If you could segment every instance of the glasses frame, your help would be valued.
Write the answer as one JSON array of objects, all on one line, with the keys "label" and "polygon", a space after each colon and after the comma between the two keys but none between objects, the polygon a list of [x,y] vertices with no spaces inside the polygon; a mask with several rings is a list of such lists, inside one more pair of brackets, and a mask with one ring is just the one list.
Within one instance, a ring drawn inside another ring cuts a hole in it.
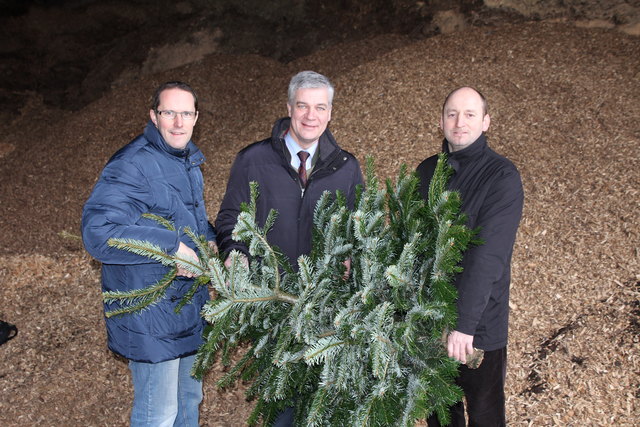
[{"label": "glasses frame", "polygon": [[198,114],[198,111],[184,111],[162,110],[156,110],[156,114],[162,118],[171,120],[175,119],[179,114],[183,120],[188,121],[195,120]]}]

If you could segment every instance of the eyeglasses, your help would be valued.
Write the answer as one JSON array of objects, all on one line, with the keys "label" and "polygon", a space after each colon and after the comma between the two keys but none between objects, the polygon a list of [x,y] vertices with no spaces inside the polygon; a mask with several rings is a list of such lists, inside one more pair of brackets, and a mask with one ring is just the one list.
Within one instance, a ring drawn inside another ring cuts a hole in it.
[{"label": "eyeglasses", "polygon": [[198,112],[188,111],[184,111],[178,112],[171,110],[156,110],[156,113],[161,117],[167,119],[174,119],[179,114],[183,120],[194,120]]}]

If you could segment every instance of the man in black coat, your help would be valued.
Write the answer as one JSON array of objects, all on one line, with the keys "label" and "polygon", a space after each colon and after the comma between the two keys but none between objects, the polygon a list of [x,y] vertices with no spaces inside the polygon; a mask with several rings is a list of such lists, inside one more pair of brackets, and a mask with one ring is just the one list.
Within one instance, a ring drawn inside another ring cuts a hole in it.
[{"label": "man in black coat", "polygon": [[[461,364],[457,381],[465,393],[469,426],[506,426],[504,389],[506,366],[509,304],[510,264],[517,230],[522,213],[524,196],[519,172],[512,162],[488,148],[484,132],[488,130],[490,123],[486,99],[481,93],[471,87],[462,87],[451,92],[444,101],[440,125],[445,137],[443,148],[454,171],[448,189],[459,191],[462,197],[462,210],[468,217],[467,225],[473,229],[480,227],[479,237],[484,243],[466,250],[462,262],[463,271],[456,277],[458,319],[456,328],[447,335],[447,354],[464,364],[475,347],[484,351],[484,359],[479,368],[473,369]],[[421,163],[417,168],[422,196],[427,198],[429,185],[438,156],[432,156]],[[465,426],[465,407],[462,401],[451,408],[452,426]],[[428,426],[440,426],[434,415],[428,421]]]},{"label": "man in black coat", "polygon": [[311,243],[313,214],[316,203],[324,191],[340,191],[346,196],[348,203],[352,208],[355,198],[356,186],[363,183],[360,165],[354,156],[340,148],[326,125],[330,122],[334,88],[326,77],[311,71],[304,71],[291,78],[287,106],[289,117],[280,119],[274,125],[271,137],[251,144],[239,152],[232,167],[226,191],[215,223],[219,248],[226,255],[234,248],[248,255],[248,250],[244,244],[233,240],[231,234],[237,220],[241,203],[250,201],[250,182],[255,181],[259,184],[256,219],[262,227],[271,208],[279,212],[276,222],[268,235],[269,243],[279,247],[294,267],[300,255],[310,253]]},{"label": "man in black coat", "polygon": [[[364,182],[359,163],[353,155],[341,149],[327,127],[331,117],[334,88],[325,76],[311,71],[303,71],[293,77],[289,85],[287,106],[289,117],[280,119],[275,124],[269,138],[253,143],[239,152],[232,167],[226,191],[215,223],[219,248],[226,256],[233,248],[249,255],[245,244],[233,240],[232,235],[242,203],[250,200],[250,182],[255,180],[259,184],[256,214],[258,226],[263,226],[270,210],[275,209],[279,214],[267,237],[270,244],[279,247],[296,269],[298,256],[311,253],[311,246],[314,208],[322,193],[327,190],[333,193],[340,191],[346,198],[348,205],[352,208],[355,202],[356,186]],[[275,426],[288,426],[293,424],[293,409],[289,408],[276,419]],[[350,266],[346,259],[347,275]]]}]

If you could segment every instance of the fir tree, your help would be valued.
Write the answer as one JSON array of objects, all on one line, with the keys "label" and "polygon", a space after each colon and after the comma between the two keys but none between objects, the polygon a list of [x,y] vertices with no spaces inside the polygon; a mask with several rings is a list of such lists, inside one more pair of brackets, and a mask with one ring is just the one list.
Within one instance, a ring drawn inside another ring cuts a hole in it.
[{"label": "fir tree", "polygon": [[[350,212],[342,195],[325,192],[315,208],[312,253],[297,260],[297,270],[265,237],[277,219],[277,212],[271,211],[263,227],[256,223],[255,214],[258,186],[251,182],[251,203],[242,206],[233,238],[246,243],[251,256],[248,268],[239,252],[230,252],[231,266],[226,270],[221,259],[207,250],[202,238],[197,239],[201,255],[199,260],[184,260],[168,255],[147,243],[113,239],[111,245],[151,257],[171,267],[177,262],[201,275],[191,290],[208,283],[218,294],[201,311],[208,324],[203,345],[199,350],[193,374],[201,379],[219,354],[230,368],[217,384],[230,387],[238,378],[251,383],[247,396],[257,402],[248,424],[270,424],[284,407],[294,407],[299,425],[409,426],[435,412],[443,423],[449,422],[447,408],[462,398],[462,391],[454,384],[458,363],[447,357],[441,334],[455,326],[457,293],[452,283],[464,250],[474,242],[474,232],[466,228],[459,193],[445,190],[451,171],[442,153],[425,202],[418,193],[418,179],[403,166],[395,183],[387,180],[385,189],[380,187],[369,158],[367,162],[366,189],[359,191],[354,210]],[[162,282],[135,293],[105,295],[105,299],[125,304],[115,314],[134,312],[158,300],[175,275],[175,267]],[[249,347],[236,363],[231,363],[231,352],[243,343]],[[351,274],[345,275],[344,260],[351,259]]]}]

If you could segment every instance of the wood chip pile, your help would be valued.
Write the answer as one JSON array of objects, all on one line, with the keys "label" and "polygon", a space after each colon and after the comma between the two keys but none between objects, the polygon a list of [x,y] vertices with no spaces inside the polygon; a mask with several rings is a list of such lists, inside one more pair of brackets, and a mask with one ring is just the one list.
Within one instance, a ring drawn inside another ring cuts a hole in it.
[{"label": "wood chip pile", "polygon": [[[488,134],[491,147],[513,160],[521,172],[527,197],[513,261],[507,409],[510,426],[634,426],[640,418],[639,288],[640,274],[640,39],[612,31],[538,22],[516,26],[478,28],[419,41],[392,35],[331,47],[286,65],[257,56],[210,56],[198,63],[115,88],[103,98],[78,112],[53,111],[34,98],[15,121],[0,124],[0,225],[0,318],[18,325],[19,336],[0,347],[0,426],[62,425],[126,426],[132,395],[127,364],[107,351],[100,296],[98,266],[69,234],[77,236],[81,209],[102,166],[113,152],[143,130],[152,91],[161,82],[175,78],[190,82],[201,95],[201,113],[194,138],[208,158],[204,168],[209,215],[216,215],[233,157],[244,145],[267,136],[274,121],[285,114],[286,86],[293,73],[308,68],[328,75],[337,86],[331,128],[340,143],[360,159],[372,154],[381,177],[394,177],[403,162],[413,169],[422,159],[440,150],[439,113],[445,94],[459,85],[474,85],[488,97],[492,124]],[[203,426],[242,426],[252,406],[243,399],[244,386],[218,392],[213,385],[222,368],[217,365],[205,382],[206,397],[200,412]]]}]

